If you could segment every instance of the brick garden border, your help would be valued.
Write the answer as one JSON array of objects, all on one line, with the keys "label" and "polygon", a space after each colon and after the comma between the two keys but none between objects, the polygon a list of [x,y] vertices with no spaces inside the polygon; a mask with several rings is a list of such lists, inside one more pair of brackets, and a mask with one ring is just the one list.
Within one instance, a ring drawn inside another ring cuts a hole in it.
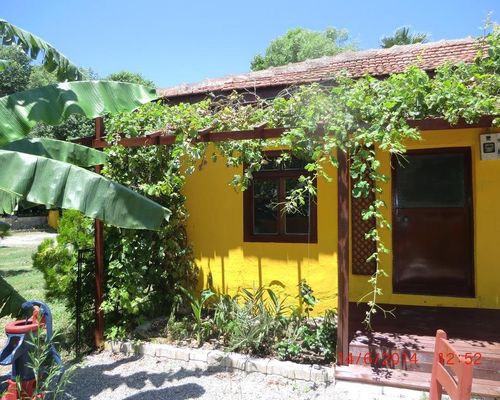
[{"label": "brick garden border", "polygon": [[326,367],[315,364],[299,364],[288,361],[281,361],[269,358],[254,358],[249,356],[236,353],[225,352],[218,350],[209,350],[177,347],[172,345],[152,343],[137,343],[129,342],[111,341],[105,343],[105,349],[114,353],[120,353],[128,355],[145,355],[186,362],[198,367],[211,368],[222,368],[233,371],[241,371],[247,373],[253,373],[255,372],[267,375],[277,375],[288,379],[299,380],[317,383],[329,384],[334,383],[335,369],[332,367]]}]

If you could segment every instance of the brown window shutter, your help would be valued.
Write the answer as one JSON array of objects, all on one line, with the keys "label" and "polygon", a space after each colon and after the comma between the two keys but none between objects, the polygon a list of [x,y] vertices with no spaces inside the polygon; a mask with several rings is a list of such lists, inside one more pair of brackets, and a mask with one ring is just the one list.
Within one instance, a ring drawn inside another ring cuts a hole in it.
[{"label": "brown window shutter", "polygon": [[[376,265],[375,261],[365,262],[376,250],[376,243],[369,239],[365,239],[365,233],[368,232],[375,227],[376,221],[373,219],[367,220],[363,220],[361,215],[362,211],[367,209],[374,200],[375,193],[371,193],[367,198],[354,198],[351,193],[351,226],[352,233],[351,237],[352,259],[352,273],[360,275],[371,275],[375,273],[376,269]],[[352,189],[352,180],[351,182],[351,191]]]}]

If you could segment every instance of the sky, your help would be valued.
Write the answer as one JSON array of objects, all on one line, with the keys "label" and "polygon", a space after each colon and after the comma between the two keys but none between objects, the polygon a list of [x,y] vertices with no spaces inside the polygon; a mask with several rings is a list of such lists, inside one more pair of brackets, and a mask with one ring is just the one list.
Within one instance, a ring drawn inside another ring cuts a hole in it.
[{"label": "sky", "polygon": [[415,31],[429,33],[432,41],[480,35],[482,26],[489,12],[493,12],[492,19],[499,22],[498,0],[318,0],[248,0],[244,2],[235,0],[178,1],[160,0],[16,0],[5,2],[0,9],[0,17],[37,35],[48,41],[78,65],[91,68],[101,77],[120,70],[139,72],[162,88],[230,74],[247,72],[255,54],[263,53],[271,40],[296,27],[319,30],[329,27],[346,28],[361,49],[378,48],[380,38],[393,32],[398,27],[409,24]]}]

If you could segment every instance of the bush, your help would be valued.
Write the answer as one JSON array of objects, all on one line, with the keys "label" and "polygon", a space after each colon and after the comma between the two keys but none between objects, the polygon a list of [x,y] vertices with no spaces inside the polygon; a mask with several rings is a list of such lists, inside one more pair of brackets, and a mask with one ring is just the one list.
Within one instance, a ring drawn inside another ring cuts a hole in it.
[{"label": "bush", "polygon": [[68,211],[64,212],[62,217],[59,222],[58,235],[56,239],[48,239],[42,242],[33,256],[33,267],[43,273],[48,298],[56,298],[65,300],[68,307],[74,308],[74,296],[76,285],[76,268],[78,249],[85,249],[93,247],[93,224],[91,219],[76,211]]},{"label": "bush", "polygon": [[[103,308],[108,338],[116,338],[125,336],[145,320],[153,317],[169,315],[174,307],[179,286],[193,288],[197,280],[198,272],[192,257],[192,252],[187,240],[185,225],[187,216],[181,191],[183,179],[178,172],[178,162],[167,148],[156,148],[134,149],[112,148],[110,162],[103,172],[107,176],[140,192],[171,210],[172,215],[168,224],[163,224],[159,231],[137,231],[105,226],[105,250],[106,276]],[[34,256],[34,266],[44,274],[48,296],[62,299],[73,311],[75,302],[77,249],[93,248],[93,220],[73,211],[66,211],[61,219],[57,241],[45,241]],[[85,299],[92,303],[94,296],[92,284],[86,288]]]},{"label": "bush", "polygon": [[[77,211],[68,211],[64,212],[59,224],[57,239],[48,239],[42,242],[33,256],[33,267],[43,274],[47,298],[62,300],[67,309],[71,312],[74,321],[76,317],[77,267],[78,249],[93,248],[93,221]],[[83,271],[87,277],[82,283],[82,296],[81,300],[83,305],[81,314],[82,330],[82,341],[88,345],[92,343],[92,328],[94,321],[94,315],[93,308],[95,293],[93,266],[93,252],[89,258],[84,259]],[[75,327],[66,327],[65,336],[60,339],[67,341],[72,338],[67,337]]]}]

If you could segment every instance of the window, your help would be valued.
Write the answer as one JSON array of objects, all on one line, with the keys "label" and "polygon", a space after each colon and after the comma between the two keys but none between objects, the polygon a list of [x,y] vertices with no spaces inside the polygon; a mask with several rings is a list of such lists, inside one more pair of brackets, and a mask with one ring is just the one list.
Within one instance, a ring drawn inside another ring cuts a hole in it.
[{"label": "window", "polygon": [[251,242],[280,242],[317,243],[317,209],[316,198],[309,198],[294,212],[284,212],[283,205],[287,196],[291,194],[293,190],[300,188],[302,184],[299,180],[300,175],[306,176],[310,174],[303,168],[307,162],[294,158],[282,163],[275,162],[282,152],[268,152],[269,162],[259,171],[254,173],[252,183],[244,194],[244,241]]}]

